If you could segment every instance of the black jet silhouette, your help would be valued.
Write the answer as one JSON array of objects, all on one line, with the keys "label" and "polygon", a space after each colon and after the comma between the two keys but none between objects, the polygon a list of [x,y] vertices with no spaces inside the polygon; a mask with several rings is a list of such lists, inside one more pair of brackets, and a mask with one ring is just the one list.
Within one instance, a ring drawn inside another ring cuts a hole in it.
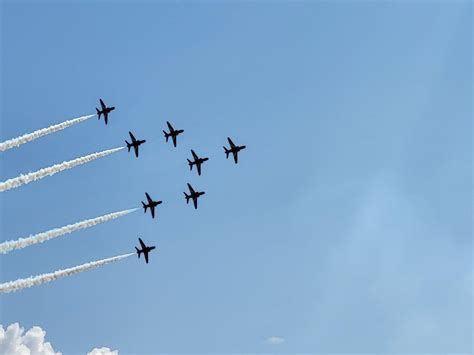
[{"label": "black jet silhouette", "polygon": [[199,177],[201,174],[201,167],[202,163],[208,160],[210,158],[204,157],[206,158],[199,158],[196,153],[192,150],[191,149],[192,156],[193,154],[194,161],[192,161],[188,159],[187,160],[189,164],[190,170],[192,170],[193,165],[196,165],[197,170]]},{"label": "black jet silhouette", "polygon": [[162,201],[153,201],[149,194],[146,191],[145,194],[148,201],[148,204],[145,204],[142,200],[141,202],[143,206],[144,210],[144,214],[145,212],[146,214],[147,208],[150,208],[152,218],[156,217],[155,216],[155,207],[162,203]]},{"label": "black jet silhouette", "polygon": [[167,125],[169,129],[170,132],[168,134],[167,132],[163,130],[166,140],[167,143],[170,136],[171,137],[173,142],[174,147],[176,147],[177,141],[176,142],[176,137],[180,134],[184,132],[184,130],[175,130],[170,123],[170,122],[167,121]]},{"label": "black jet silhouette", "polygon": [[230,153],[232,153],[236,164],[238,163],[238,152],[246,148],[246,146],[236,146],[233,142],[228,136],[227,139],[230,145],[230,149],[227,149],[224,145],[223,149],[224,148],[226,154],[226,158],[228,158]]},{"label": "black jet silhouette", "polygon": [[137,140],[132,133],[133,132],[129,132],[130,138],[131,136],[132,143],[129,143],[126,139],[125,141],[127,145],[128,151],[129,153],[132,146],[133,147],[135,152],[136,157],[140,156],[139,155],[139,151],[138,147],[142,144],[146,142],[146,140]]},{"label": "black jet silhouette", "polygon": [[99,99],[101,105],[101,109],[100,111],[97,107],[96,109],[98,116],[99,121],[102,113],[103,114],[105,123],[107,126],[108,120],[108,115],[111,111],[115,110],[115,107],[107,107],[103,101],[102,99]]},{"label": "black jet silhouette", "polygon": [[143,253],[146,262],[148,265],[148,254],[151,250],[155,249],[155,246],[146,246],[144,242],[143,242],[141,238],[138,238],[142,249],[138,249],[136,246],[135,248],[138,255],[138,258],[140,258],[140,254]]},{"label": "black jet silhouette", "polygon": [[186,192],[184,192],[185,198],[186,198],[186,202],[189,203],[189,199],[191,199],[193,200],[194,208],[197,209],[197,201],[200,196],[205,194],[205,192],[199,192],[195,191],[189,183],[187,184],[190,194],[191,195],[186,194]]}]

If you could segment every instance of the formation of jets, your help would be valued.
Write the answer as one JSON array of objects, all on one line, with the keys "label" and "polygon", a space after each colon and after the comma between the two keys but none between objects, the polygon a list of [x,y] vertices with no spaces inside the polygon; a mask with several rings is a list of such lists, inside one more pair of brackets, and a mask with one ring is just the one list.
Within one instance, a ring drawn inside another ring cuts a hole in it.
[{"label": "formation of jets", "polygon": [[[191,171],[192,171],[193,166],[196,166],[196,170],[199,176],[201,176],[202,168],[202,164],[210,159],[207,157],[199,157],[192,148],[191,150],[192,158],[194,160],[187,159],[187,161]],[[232,152],[235,164],[238,164],[238,153],[247,147],[245,145],[241,146],[236,145],[229,137],[226,138],[231,148],[223,147],[227,160]],[[187,183],[188,193],[184,192],[187,205],[191,199],[196,210],[198,206],[198,198],[206,193],[203,191],[197,191],[192,187],[190,183]],[[145,192],[147,203],[141,201],[145,214],[149,208],[152,218],[155,218],[155,208],[163,202],[158,200],[153,200],[149,194]],[[177,136],[185,131],[182,129],[174,129],[170,122],[166,122],[169,132],[163,131],[167,143],[171,136],[174,148],[177,146]],[[129,132],[131,142],[125,141],[129,153],[133,147],[136,158],[139,158],[139,146],[146,142],[145,140],[136,139],[132,132]],[[149,260],[148,253],[155,248],[155,246],[147,246],[140,237],[139,239],[140,247],[141,248],[135,247],[139,259],[142,253],[147,264]],[[100,100],[101,109],[96,108],[97,113],[99,120],[102,114],[106,125],[108,124],[108,116],[111,111],[115,110],[115,107],[108,107],[101,98]]]}]

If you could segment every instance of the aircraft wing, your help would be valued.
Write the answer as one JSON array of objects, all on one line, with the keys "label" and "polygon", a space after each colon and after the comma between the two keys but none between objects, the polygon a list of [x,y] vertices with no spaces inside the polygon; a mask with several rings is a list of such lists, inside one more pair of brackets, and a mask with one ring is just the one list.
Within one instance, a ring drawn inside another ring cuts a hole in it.
[{"label": "aircraft wing", "polygon": [[201,164],[200,163],[196,163],[196,166],[199,177],[201,174]]},{"label": "aircraft wing", "polygon": [[236,151],[231,152],[233,153],[234,160],[237,165],[238,162],[238,152]]},{"label": "aircraft wing", "polygon": [[155,216],[155,207],[152,207],[150,208],[152,217],[153,219]]},{"label": "aircraft wing", "polygon": [[227,137],[229,138],[227,138],[229,143],[232,149],[233,148],[235,147],[235,145],[231,139],[232,138]]},{"label": "aircraft wing", "polygon": [[197,155],[194,151],[195,150],[191,150],[191,152],[193,156],[194,160],[198,160],[199,159]]},{"label": "aircraft wing", "polygon": [[176,135],[173,135],[172,138],[174,147],[176,147],[177,142]]},{"label": "aircraft wing", "polygon": [[168,122],[166,122],[168,127],[170,131],[170,134],[173,130],[174,132],[174,129],[170,123],[171,122],[166,121]]},{"label": "aircraft wing", "polygon": [[144,252],[144,257],[147,264],[148,264],[148,260],[149,262],[148,257],[148,252]]},{"label": "aircraft wing", "polygon": [[198,198],[197,197],[193,197],[193,200],[194,208],[197,209],[197,204]]},{"label": "aircraft wing", "polygon": [[106,126],[108,122],[108,115],[107,111],[104,111],[103,115],[104,113],[104,119]]},{"label": "aircraft wing", "polygon": [[191,193],[192,194],[196,193],[195,192],[195,191],[189,183],[187,185],[189,189],[189,190]]},{"label": "aircraft wing", "polygon": [[141,246],[143,250],[144,248],[145,250],[146,246],[140,237],[139,239],[138,237]]},{"label": "aircraft wing", "polygon": [[131,138],[132,142],[136,142],[136,139],[132,133],[132,132],[129,131],[129,134]]},{"label": "aircraft wing", "polygon": [[146,191],[145,195],[146,193],[146,197],[147,199],[149,204],[151,204],[153,201],[148,193]]},{"label": "aircraft wing", "polygon": [[107,109],[106,108],[106,106],[102,99],[100,99],[100,103],[103,110]]},{"label": "aircraft wing", "polygon": [[139,152],[138,149],[138,145],[134,145],[134,149],[136,157],[138,157]]}]

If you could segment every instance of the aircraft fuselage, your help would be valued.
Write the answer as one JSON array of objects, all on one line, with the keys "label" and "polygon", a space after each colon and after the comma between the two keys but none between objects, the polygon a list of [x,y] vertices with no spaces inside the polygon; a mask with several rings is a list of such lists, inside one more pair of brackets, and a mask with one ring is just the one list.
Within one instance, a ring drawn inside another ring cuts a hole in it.
[{"label": "aircraft fuselage", "polygon": [[144,206],[149,207],[151,207],[149,208],[155,207],[162,203],[162,201],[154,201],[150,203]]},{"label": "aircraft fuselage", "polygon": [[114,110],[115,110],[115,107],[109,107],[107,108],[102,109],[104,110],[99,110],[100,114],[104,114],[104,115],[109,113]]},{"label": "aircraft fuselage", "polygon": [[170,131],[169,135],[172,136],[176,136],[184,132],[184,130],[172,130],[174,131]]},{"label": "aircraft fuselage", "polygon": [[246,146],[237,146],[232,148],[229,150],[232,152],[238,152],[246,148]]}]

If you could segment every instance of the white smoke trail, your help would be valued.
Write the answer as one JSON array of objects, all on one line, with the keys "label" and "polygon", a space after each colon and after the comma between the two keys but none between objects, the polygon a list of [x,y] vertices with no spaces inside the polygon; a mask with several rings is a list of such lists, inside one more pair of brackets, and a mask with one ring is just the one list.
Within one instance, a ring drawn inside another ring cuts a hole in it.
[{"label": "white smoke trail", "polygon": [[51,239],[59,237],[82,229],[94,226],[101,223],[107,222],[120,217],[124,216],[137,210],[137,208],[133,209],[125,210],[108,214],[94,218],[57,228],[51,230],[15,240],[7,241],[0,243],[0,253],[5,254],[10,251],[24,248],[38,243],[42,243]]},{"label": "white smoke trail", "polygon": [[53,272],[21,279],[0,284],[0,293],[5,293],[14,292],[26,288],[28,288],[50,282],[62,277],[71,276],[71,275],[85,271],[102,266],[121,260],[135,254],[136,253],[130,253],[122,255],[104,259],[87,263],[77,266]]},{"label": "white smoke trail", "polygon": [[74,167],[80,165],[87,163],[99,158],[112,154],[125,148],[123,146],[118,148],[111,149],[96,153],[94,153],[68,161],[45,168],[38,170],[38,171],[19,176],[15,178],[10,179],[4,182],[0,182],[0,192],[6,191],[43,178]]},{"label": "white smoke trail", "polygon": [[17,147],[21,145],[32,141],[46,135],[62,130],[71,126],[85,121],[90,118],[96,116],[93,114],[91,115],[83,116],[78,118],[72,119],[46,128],[40,129],[31,133],[25,134],[19,137],[8,140],[4,142],[0,143],[0,151],[5,151],[14,147]]}]

